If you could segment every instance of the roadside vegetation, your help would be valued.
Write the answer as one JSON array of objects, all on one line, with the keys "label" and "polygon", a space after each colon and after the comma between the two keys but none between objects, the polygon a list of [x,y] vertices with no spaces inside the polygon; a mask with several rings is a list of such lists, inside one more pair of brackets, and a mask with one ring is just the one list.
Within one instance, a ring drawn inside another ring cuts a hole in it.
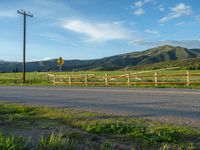
[{"label": "roadside vegetation", "polygon": [[28,106],[13,104],[6,104],[2,102],[0,105],[0,149],[21,150],[31,149],[40,150],[84,149],[98,149],[102,150],[123,149],[148,150],[183,150],[196,150],[200,149],[200,128],[193,128],[185,126],[180,126],[169,124],[165,124],[148,120],[122,116],[117,116],[86,111],[77,109],[67,108],[56,108],[44,107]]},{"label": "roadside vegetation", "polygon": [[[157,88],[165,87],[186,88],[200,88],[200,84],[190,84],[192,85],[188,86],[185,84],[181,85],[175,84],[160,84],[156,86],[152,83],[153,84],[143,84],[129,85],[128,86],[126,77],[128,73],[130,75],[142,76],[144,77],[140,77],[130,78],[130,82],[154,82],[155,80],[154,76],[156,71],[159,75],[173,75],[175,76],[164,77],[158,77],[158,82],[186,82],[188,77],[184,76],[176,76],[175,75],[179,74],[186,74],[187,70],[150,70],[146,71],[95,71],[91,71],[69,72],[61,72],[63,73],[55,72],[37,72],[27,73],[26,78],[26,84],[23,84],[22,79],[22,73],[0,73],[0,85],[21,86],[38,86],[42,85],[53,86],[53,80],[54,80],[52,76],[48,76],[48,74],[57,75],[63,75],[80,76],[80,78],[73,78],[72,76],[71,82],[79,82],[83,83],[85,82],[85,74],[87,74],[87,81],[90,82],[105,82],[105,79],[97,77],[99,76],[103,76],[108,75],[108,82],[122,82],[125,84],[118,85],[120,84],[115,85],[117,84],[108,85],[107,86],[118,87],[159,87]],[[190,74],[198,74],[195,76],[191,76],[190,78],[190,82],[200,82],[200,71],[198,70],[190,70]],[[65,82],[67,84],[57,84],[55,85],[64,86],[69,86],[68,81],[69,83],[69,79],[67,77],[60,80],[58,76],[56,80],[57,81]],[[105,87],[106,85],[104,84],[89,84],[86,86],[98,86]],[[84,85],[79,84],[73,84],[70,86],[85,86],[87,85],[83,84]],[[116,76],[124,75],[124,78],[120,77],[119,79]],[[149,76],[150,77],[145,77],[145,76]]]}]

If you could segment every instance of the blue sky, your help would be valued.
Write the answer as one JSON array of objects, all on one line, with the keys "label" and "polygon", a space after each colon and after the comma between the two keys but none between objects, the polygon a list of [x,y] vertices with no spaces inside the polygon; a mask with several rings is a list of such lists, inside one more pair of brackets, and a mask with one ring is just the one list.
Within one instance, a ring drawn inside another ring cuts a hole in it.
[{"label": "blue sky", "polygon": [[22,47],[23,19],[21,15],[17,14],[18,9],[24,9],[33,13],[34,18],[27,18],[27,61],[44,60],[54,58],[61,56],[65,59],[94,59],[124,53],[142,50],[152,47],[168,44],[182,46],[190,48],[200,48],[200,15],[199,0],[16,0],[0,0],[0,60],[15,61],[22,61]]}]

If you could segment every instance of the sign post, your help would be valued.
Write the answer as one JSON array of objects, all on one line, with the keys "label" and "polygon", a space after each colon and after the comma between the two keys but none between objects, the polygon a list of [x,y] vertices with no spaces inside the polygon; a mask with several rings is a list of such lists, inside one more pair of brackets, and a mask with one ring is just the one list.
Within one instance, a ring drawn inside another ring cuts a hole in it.
[{"label": "sign post", "polygon": [[62,72],[62,68],[61,68],[64,64],[64,59],[61,57],[59,57],[57,61],[58,64],[60,68],[60,70],[59,68],[60,72]]},{"label": "sign post", "polygon": [[59,64],[60,76],[60,83],[61,81],[61,75],[62,69],[62,65],[64,65],[64,59],[61,57],[59,57],[57,61],[58,66]]}]

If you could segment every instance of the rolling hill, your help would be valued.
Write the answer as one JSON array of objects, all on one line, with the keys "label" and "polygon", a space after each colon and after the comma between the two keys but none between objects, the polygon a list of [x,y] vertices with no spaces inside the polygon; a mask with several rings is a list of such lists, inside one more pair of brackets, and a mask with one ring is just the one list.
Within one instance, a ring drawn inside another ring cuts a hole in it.
[{"label": "rolling hill", "polygon": [[[87,60],[65,60],[65,63],[62,69],[64,71],[83,70],[98,70],[102,71],[113,70],[117,70],[122,69],[127,67],[135,69],[138,68],[142,69],[142,66],[148,66],[148,67],[152,65],[157,66],[153,68],[156,68],[166,66],[165,64],[168,63],[168,67],[171,64],[182,65],[184,61],[185,66],[183,67],[187,66],[187,62],[195,62],[195,64],[199,64],[200,66],[199,58],[200,60],[200,49],[189,49],[181,47],[176,47],[168,45],[164,45],[166,46],[162,46],[150,49],[143,51],[129,53],[112,56],[99,59]],[[57,67],[56,59],[51,59],[53,60],[44,61],[28,62],[26,65],[27,71],[31,72],[34,71],[54,71],[58,70],[58,65]],[[22,64],[17,62],[10,62],[0,61],[0,72],[18,72],[22,71]],[[193,63],[188,63],[189,66]],[[182,63],[178,63],[178,62],[182,62]]]}]

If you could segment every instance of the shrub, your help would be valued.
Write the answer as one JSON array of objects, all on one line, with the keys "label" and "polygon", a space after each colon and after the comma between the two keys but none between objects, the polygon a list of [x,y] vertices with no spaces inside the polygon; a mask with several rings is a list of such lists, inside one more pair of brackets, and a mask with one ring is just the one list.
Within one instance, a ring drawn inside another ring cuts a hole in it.
[{"label": "shrub", "polygon": [[45,138],[47,137],[42,136],[39,142],[38,149],[39,150],[57,150],[70,149],[74,149],[73,147],[74,143],[73,140],[72,140],[68,138],[64,138],[62,134],[60,133],[59,132],[56,136],[53,132],[49,137]]},{"label": "shrub", "polygon": [[114,150],[114,146],[112,142],[108,140],[107,140],[100,145],[100,150]]},{"label": "shrub", "polygon": [[4,136],[1,132],[0,134],[0,150],[28,150],[28,147],[29,141],[25,142],[21,137],[9,136]]}]

